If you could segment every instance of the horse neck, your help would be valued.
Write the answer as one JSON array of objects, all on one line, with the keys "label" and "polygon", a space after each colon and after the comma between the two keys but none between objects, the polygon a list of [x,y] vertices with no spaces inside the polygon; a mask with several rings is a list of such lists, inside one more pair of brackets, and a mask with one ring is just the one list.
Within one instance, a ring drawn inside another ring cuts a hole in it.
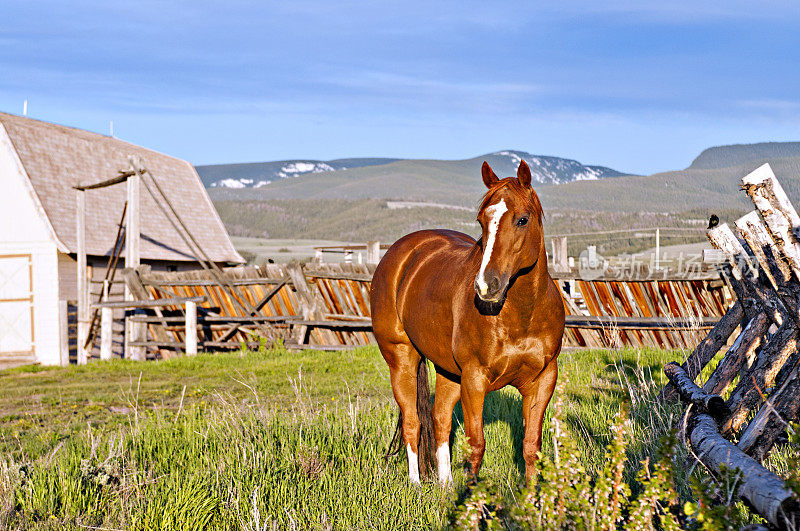
[{"label": "horse neck", "polygon": [[520,276],[515,280],[514,284],[507,294],[507,302],[515,305],[518,303],[525,308],[530,308],[530,299],[547,290],[550,282],[552,282],[548,269],[546,251],[543,244],[539,250],[538,260],[530,272]]}]

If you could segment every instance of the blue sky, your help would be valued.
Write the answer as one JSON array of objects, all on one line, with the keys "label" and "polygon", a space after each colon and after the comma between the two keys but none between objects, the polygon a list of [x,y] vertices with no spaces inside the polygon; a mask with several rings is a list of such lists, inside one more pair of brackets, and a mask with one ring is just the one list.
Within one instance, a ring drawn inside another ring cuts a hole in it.
[{"label": "blue sky", "polygon": [[730,143],[800,140],[800,4],[793,1],[699,1],[419,2],[318,1],[254,2],[159,1],[115,2],[4,0],[0,9],[0,110],[19,114],[27,97],[31,117],[107,133],[112,119],[117,137],[201,164],[282,159],[375,156],[427,158],[465,158],[502,149],[519,149],[538,154],[564,156],[625,171],[644,173],[683,168],[705,147]]}]

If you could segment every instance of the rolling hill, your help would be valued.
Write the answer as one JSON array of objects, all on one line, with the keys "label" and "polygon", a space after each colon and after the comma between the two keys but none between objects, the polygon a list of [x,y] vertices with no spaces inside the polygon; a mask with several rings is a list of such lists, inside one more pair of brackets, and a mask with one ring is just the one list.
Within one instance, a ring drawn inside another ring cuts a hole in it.
[{"label": "rolling hill", "polygon": [[[349,199],[376,198],[442,202],[461,205],[472,205],[484,186],[479,179],[480,167],[484,160],[488,161],[498,175],[506,176],[515,174],[520,160],[524,159],[530,165],[535,183],[545,186],[581,181],[592,181],[625,175],[618,171],[600,166],[587,166],[573,160],[556,157],[536,156],[520,151],[500,151],[465,160],[438,160],[406,159],[333,171],[316,171],[295,179],[281,178],[257,187],[211,187],[212,199]],[[255,177],[249,176],[247,181],[258,182]],[[198,171],[207,171],[206,167],[199,167]]]},{"label": "rolling hill", "polygon": [[197,171],[204,185],[208,188],[218,187],[239,189],[244,188],[258,188],[277,180],[298,177],[304,174],[337,171],[352,168],[385,164],[400,160],[391,158],[348,158],[325,161],[315,160],[287,160],[266,162],[227,164],[196,166]]},{"label": "rolling hill", "polygon": [[[501,177],[515,173],[521,152],[500,152],[463,161],[403,160],[336,171],[320,172],[280,181],[258,188],[233,189],[216,187],[208,190],[231,234],[254,237],[301,237],[362,241],[366,239],[394,240],[401,234],[427,227],[446,227],[475,234],[474,207],[485,189],[480,178],[480,165],[485,157]],[[543,169],[535,185],[546,212],[545,228],[546,234],[587,233],[619,229],[663,227],[689,227],[698,229],[696,235],[685,234],[682,238],[661,239],[663,244],[703,240],[704,221],[713,212],[726,222],[743,215],[751,205],[739,188],[742,177],[765,162],[769,162],[792,200],[800,206],[800,147],[799,143],[769,143],[715,147],[705,150],[685,169],[644,176],[626,175],[600,167],[599,174],[581,173],[597,169],[554,157],[539,157],[541,164],[537,166],[530,161],[532,168],[554,169],[549,178]],[[610,238],[605,244],[594,236],[570,240],[570,246],[583,246],[593,241],[609,252],[631,251],[650,244],[648,240]],[[386,204],[389,199],[427,203],[426,207],[415,203],[413,208],[393,209]],[[467,206],[468,210],[445,209],[433,203]],[[571,181],[554,177],[559,170],[572,176]]]}]

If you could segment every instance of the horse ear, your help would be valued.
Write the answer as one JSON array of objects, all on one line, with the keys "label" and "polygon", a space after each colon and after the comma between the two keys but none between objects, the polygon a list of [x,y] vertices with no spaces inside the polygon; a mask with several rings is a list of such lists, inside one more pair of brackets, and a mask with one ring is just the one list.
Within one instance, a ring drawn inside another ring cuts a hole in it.
[{"label": "horse ear", "polygon": [[524,187],[530,187],[531,185],[532,177],[530,169],[527,163],[523,160],[521,160],[517,173],[517,179],[520,184]]},{"label": "horse ear", "polygon": [[486,161],[484,161],[481,169],[482,179],[487,188],[491,188],[493,185],[499,181],[499,179]]}]

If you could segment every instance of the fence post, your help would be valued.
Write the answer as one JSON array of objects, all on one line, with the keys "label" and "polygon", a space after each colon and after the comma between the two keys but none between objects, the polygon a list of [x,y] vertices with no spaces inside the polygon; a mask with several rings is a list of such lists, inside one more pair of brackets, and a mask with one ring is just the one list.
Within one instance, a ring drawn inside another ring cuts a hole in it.
[{"label": "fence post", "polygon": [[[103,307],[101,310],[101,345],[100,356],[101,360],[110,360],[112,352],[113,318],[113,309]],[[108,301],[109,284],[108,280],[103,281],[102,301]]]},{"label": "fence post", "polygon": [[197,330],[197,303],[187,300],[185,310],[185,350],[187,356],[195,356],[197,353],[197,345],[198,341]]},{"label": "fence post", "polygon": [[553,267],[555,272],[569,272],[569,261],[567,249],[567,237],[555,237],[551,240],[553,251]]},{"label": "fence post", "polygon": [[69,366],[69,333],[68,310],[68,300],[59,300],[59,309],[60,349],[60,362],[61,366]]},{"label": "fence post", "polygon": [[[299,301],[301,305],[304,320],[309,320],[313,319],[316,311],[316,299],[300,265],[296,263],[292,263],[286,266],[285,270],[289,275],[296,290],[299,296]],[[308,330],[307,325],[301,325],[296,327],[295,334],[295,339],[298,344],[304,344]]]},{"label": "fence post", "polygon": [[[125,269],[136,269],[140,264],[140,182],[142,177],[136,172],[127,179],[127,216],[125,234]],[[130,345],[130,341],[141,341],[146,340],[146,334],[147,324],[131,322],[128,318],[137,312],[134,310],[125,310],[125,357],[132,360],[144,361],[146,357],[146,347],[135,347]],[[130,284],[126,281],[125,300],[130,301],[136,300],[137,296],[131,288]]]},{"label": "fence post", "polygon": [[367,244],[367,264],[377,265],[380,260],[380,241],[368,241]]},{"label": "fence post", "polygon": [[101,310],[101,349],[100,354],[101,360],[110,360],[112,356],[113,322],[113,309],[104,307]]},{"label": "fence post", "polygon": [[88,270],[87,263],[85,219],[85,191],[77,190],[76,226],[77,238],[77,279],[78,301],[77,324],[77,363],[81,365],[87,363],[90,354],[85,346],[89,333],[90,318]]}]

